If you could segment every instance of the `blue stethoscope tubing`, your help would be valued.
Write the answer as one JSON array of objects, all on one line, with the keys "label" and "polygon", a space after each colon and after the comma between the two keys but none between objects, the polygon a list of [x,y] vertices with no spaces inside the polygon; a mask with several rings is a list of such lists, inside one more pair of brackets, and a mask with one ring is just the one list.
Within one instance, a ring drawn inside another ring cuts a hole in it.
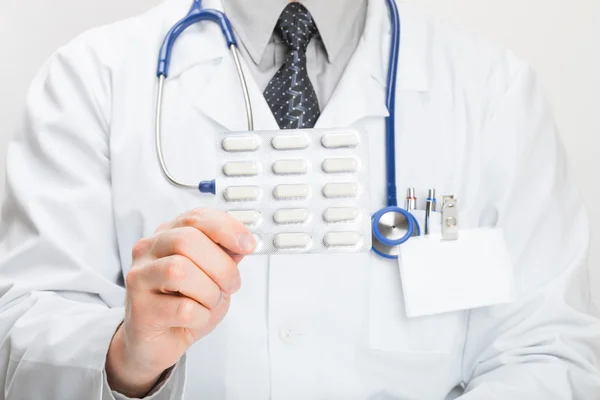
[{"label": "blue stethoscope tubing", "polygon": [[[398,199],[396,181],[395,128],[396,118],[396,92],[399,63],[401,32],[401,23],[398,8],[395,0],[387,0],[391,21],[391,39],[387,83],[386,103],[389,115],[386,119],[386,159],[387,193],[387,207],[374,214],[372,218],[372,225],[373,239],[386,246],[393,248],[401,245],[415,235],[420,235],[420,226],[412,214],[406,210],[398,206]],[[406,234],[399,239],[388,239],[381,231],[379,226],[382,216],[391,213],[403,215],[407,223]],[[374,246],[372,250],[377,254],[387,259],[397,259],[397,256],[383,253]]]},{"label": "blue stethoscope tubing", "polygon": [[227,46],[230,50],[235,63],[245,101],[248,131],[254,130],[253,114],[249,91],[243,68],[236,38],[231,24],[225,13],[212,9],[203,9],[201,0],[193,0],[192,5],[186,16],[175,24],[167,33],[160,49],[156,75],[158,79],[158,91],[156,103],[155,136],[157,156],[162,170],[166,178],[173,184],[180,187],[199,190],[203,193],[209,193],[216,194],[215,181],[205,181],[198,183],[186,183],[177,179],[169,172],[162,152],[162,134],[161,123],[164,83],[168,76],[172,55],[173,48],[179,36],[189,27],[202,21],[213,21],[219,25],[226,41]]},{"label": "blue stethoscope tubing", "polygon": [[[401,31],[399,11],[395,0],[386,0],[389,7],[392,31],[387,82],[386,103],[389,115],[386,119],[386,164],[387,186],[387,207],[379,211],[372,216],[372,223],[373,239],[388,247],[396,247],[404,243],[420,231],[419,226],[413,215],[398,206],[396,178],[395,141],[395,108],[397,75],[399,62],[400,42]],[[213,21],[219,25],[235,62],[244,97],[249,131],[254,130],[253,116],[248,87],[242,66],[236,38],[230,22],[226,15],[218,10],[202,8],[202,0],[193,0],[191,8],[186,16],[175,24],[168,32],[160,49],[157,69],[158,89],[156,104],[155,135],[157,156],[162,170],[166,178],[173,184],[180,187],[198,189],[203,193],[210,193],[215,194],[215,181],[205,181],[191,184],[180,181],[173,176],[169,171],[163,156],[161,122],[162,112],[164,83],[168,76],[174,46],[179,36],[189,27],[202,21]],[[399,214],[405,218],[408,226],[406,235],[398,239],[387,238],[381,231],[379,224],[382,217],[390,213]],[[398,257],[380,251],[373,247],[373,251],[383,257],[393,259]]]}]

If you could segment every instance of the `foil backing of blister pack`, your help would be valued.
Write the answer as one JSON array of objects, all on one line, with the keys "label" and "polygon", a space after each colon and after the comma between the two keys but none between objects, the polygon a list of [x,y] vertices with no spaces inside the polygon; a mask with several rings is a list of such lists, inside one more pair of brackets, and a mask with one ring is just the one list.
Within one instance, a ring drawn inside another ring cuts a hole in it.
[{"label": "foil backing of blister pack", "polygon": [[[215,148],[218,167],[216,182],[217,207],[246,222],[249,230],[256,236],[258,245],[255,254],[334,253],[362,252],[371,250],[371,225],[369,188],[370,174],[369,144],[367,132],[359,129],[346,128],[342,129],[312,129],[275,131],[229,132],[216,135]],[[356,215],[356,219],[350,221],[334,222],[341,217]],[[342,197],[327,198],[325,194]],[[303,223],[288,223],[305,219]],[[355,169],[355,172],[339,172]],[[258,194],[258,198],[250,199]]]}]

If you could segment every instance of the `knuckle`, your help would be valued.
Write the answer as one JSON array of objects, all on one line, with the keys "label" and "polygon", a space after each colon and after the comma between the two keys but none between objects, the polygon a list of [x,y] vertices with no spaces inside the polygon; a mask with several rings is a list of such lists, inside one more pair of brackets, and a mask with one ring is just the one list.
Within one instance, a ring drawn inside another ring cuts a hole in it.
[{"label": "knuckle", "polygon": [[151,239],[147,238],[142,238],[133,246],[132,251],[132,257],[134,260],[142,257],[146,255],[149,251],[152,245],[152,243]]},{"label": "knuckle", "polygon": [[128,272],[125,278],[125,281],[126,287],[136,287],[136,286],[140,280],[140,276],[142,271],[142,268],[138,267],[132,267]]},{"label": "knuckle", "polygon": [[219,216],[221,213],[225,214],[222,211],[210,208],[197,208],[192,211],[191,214],[193,216],[195,223],[206,226],[212,226],[220,220]]},{"label": "knuckle", "polygon": [[172,282],[177,282],[181,281],[185,279],[185,270],[183,261],[181,257],[172,256],[174,257],[170,257],[164,261],[164,267],[165,279]]},{"label": "knuckle", "polygon": [[173,242],[173,249],[176,254],[185,254],[189,249],[196,237],[194,228],[182,228],[176,232]]},{"label": "knuckle", "polygon": [[193,301],[187,298],[181,298],[178,305],[176,312],[176,317],[178,322],[184,326],[188,326],[193,322],[194,318],[195,305]]},{"label": "knuckle", "polygon": [[197,221],[197,217],[192,213],[186,213],[188,214],[181,215],[177,220],[177,225],[184,227],[187,227],[196,225]]}]

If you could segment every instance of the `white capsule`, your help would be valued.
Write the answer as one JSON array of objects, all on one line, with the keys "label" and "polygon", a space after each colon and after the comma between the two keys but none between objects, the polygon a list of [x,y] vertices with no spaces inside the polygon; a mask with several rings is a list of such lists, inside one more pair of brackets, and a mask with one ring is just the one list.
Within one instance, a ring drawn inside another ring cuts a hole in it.
[{"label": "white capsule", "polygon": [[310,212],[306,209],[283,209],[285,210],[280,210],[275,213],[273,219],[278,224],[297,224],[304,223],[309,220]]},{"label": "white capsule", "polygon": [[357,159],[351,157],[349,158],[329,158],[324,161],[322,165],[323,172],[330,173],[357,172],[359,163]]},{"label": "white capsule", "polygon": [[252,210],[236,210],[232,211],[228,211],[228,214],[243,224],[251,226],[256,225],[260,222],[261,215],[258,211]]},{"label": "white capsule", "polygon": [[347,208],[330,208],[326,210],[323,215],[324,220],[329,223],[345,222],[349,222],[354,221],[359,217],[360,213],[358,208],[349,207]]},{"label": "white capsule", "polygon": [[276,186],[273,192],[273,196],[278,200],[293,199],[306,199],[309,195],[310,190],[308,185],[302,184],[289,184],[285,185],[280,185]]},{"label": "white capsule", "polygon": [[257,151],[260,147],[260,138],[256,135],[244,135],[242,136],[232,136],[225,138],[222,142],[222,147],[225,151],[232,152]]},{"label": "white capsule", "polygon": [[311,243],[312,239],[308,234],[302,233],[281,233],[276,235],[273,242],[275,247],[278,249],[304,249],[308,248]]},{"label": "white capsule", "polygon": [[348,133],[337,133],[325,134],[322,138],[321,142],[324,147],[330,149],[343,148],[354,147],[358,146],[359,142],[358,135],[354,132],[350,132]]},{"label": "white capsule", "polygon": [[361,237],[359,233],[355,232],[328,232],[324,238],[324,242],[327,247],[346,247],[355,246],[359,244]]},{"label": "white capsule", "polygon": [[235,201],[254,201],[258,199],[260,195],[260,188],[256,186],[233,186],[225,189],[223,193],[225,200],[232,202]]},{"label": "white capsule", "polygon": [[297,150],[306,149],[309,145],[309,140],[307,136],[303,134],[290,134],[286,135],[281,135],[277,136],[272,139],[272,147],[277,150]]},{"label": "white capsule", "polygon": [[274,173],[278,175],[297,175],[306,174],[308,171],[308,163],[304,160],[279,160],[274,163],[272,168]]},{"label": "white capsule", "polygon": [[259,167],[257,163],[253,162],[228,162],[223,167],[223,172],[226,176],[230,177],[247,176],[257,176]]},{"label": "white capsule", "polygon": [[358,196],[359,187],[357,183],[329,183],[324,186],[323,191],[323,195],[327,198],[352,198]]}]

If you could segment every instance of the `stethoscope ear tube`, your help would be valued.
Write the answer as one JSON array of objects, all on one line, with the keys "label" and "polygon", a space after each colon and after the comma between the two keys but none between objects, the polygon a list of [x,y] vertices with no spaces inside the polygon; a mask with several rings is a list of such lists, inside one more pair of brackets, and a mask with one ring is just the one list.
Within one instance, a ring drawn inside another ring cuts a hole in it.
[{"label": "stethoscope ear tube", "polygon": [[160,49],[157,71],[158,83],[158,90],[156,103],[155,128],[155,138],[157,155],[162,172],[169,182],[176,186],[191,189],[196,189],[203,193],[216,194],[215,181],[205,181],[198,183],[189,183],[178,180],[172,175],[167,167],[162,148],[162,130],[161,123],[163,104],[163,93],[165,81],[168,76],[173,47],[177,39],[187,28],[196,23],[206,20],[210,20],[219,24],[222,31],[235,64],[244,98],[246,109],[248,131],[254,130],[254,122],[249,90],[243,69],[241,59],[232,27],[226,15],[220,11],[209,9],[202,9],[202,0],[194,0],[192,7],[187,15],[173,26],[167,34]]},{"label": "stethoscope ear tube", "polygon": [[173,26],[166,35],[159,52],[159,57],[157,71],[157,77],[163,76],[168,77],[169,69],[172,56],[172,50],[178,38],[188,27],[205,20],[211,20],[219,25],[226,41],[228,49],[232,46],[237,47],[237,41],[234,34],[233,29],[229,20],[225,14],[219,11],[211,9],[202,9],[200,4],[195,2],[193,7],[187,15]]}]

